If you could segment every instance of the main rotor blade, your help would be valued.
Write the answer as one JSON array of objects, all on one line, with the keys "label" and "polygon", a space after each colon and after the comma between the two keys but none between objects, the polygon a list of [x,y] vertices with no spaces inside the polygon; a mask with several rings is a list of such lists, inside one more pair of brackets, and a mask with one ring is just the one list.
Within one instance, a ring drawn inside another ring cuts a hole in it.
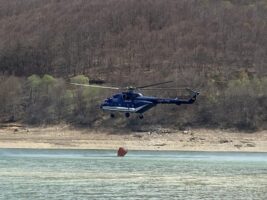
[{"label": "main rotor blade", "polygon": [[140,89],[143,90],[187,90],[187,88],[143,88],[145,89]]},{"label": "main rotor blade", "polygon": [[107,89],[119,90],[121,88],[116,87],[104,86],[95,85],[83,84],[74,83],[70,83],[70,84],[79,86],[90,87],[98,88]]},{"label": "main rotor blade", "polygon": [[136,88],[140,89],[150,87],[164,84],[174,82],[172,81],[165,81],[167,82],[163,82],[152,84],[139,87]]}]

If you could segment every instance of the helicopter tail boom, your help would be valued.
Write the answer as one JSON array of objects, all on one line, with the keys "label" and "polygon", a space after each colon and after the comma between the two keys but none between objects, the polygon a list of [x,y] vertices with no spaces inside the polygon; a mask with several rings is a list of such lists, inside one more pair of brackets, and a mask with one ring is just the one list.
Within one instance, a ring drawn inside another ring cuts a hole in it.
[{"label": "helicopter tail boom", "polygon": [[191,91],[193,92],[193,95],[188,99],[176,99],[179,101],[175,104],[179,105],[184,104],[193,104],[196,100],[197,96],[201,93],[195,91]]},{"label": "helicopter tail boom", "polygon": [[193,104],[196,100],[196,99],[199,94],[199,92],[192,91],[193,93],[193,95],[188,99],[181,99],[177,98],[173,99],[157,99],[157,102],[155,103],[160,104],[174,104],[178,105],[185,104]]}]

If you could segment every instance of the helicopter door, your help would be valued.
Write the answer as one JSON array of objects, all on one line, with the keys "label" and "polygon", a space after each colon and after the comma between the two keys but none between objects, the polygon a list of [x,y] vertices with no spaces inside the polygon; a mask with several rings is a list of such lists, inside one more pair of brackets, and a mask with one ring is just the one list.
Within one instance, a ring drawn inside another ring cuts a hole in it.
[{"label": "helicopter door", "polygon": [[130,110],[130,107],[133,107],[131,106],[132,104],[131,98],[129,94],[123,94],[123,96],[124,106],[127,107],[128,110]]}]

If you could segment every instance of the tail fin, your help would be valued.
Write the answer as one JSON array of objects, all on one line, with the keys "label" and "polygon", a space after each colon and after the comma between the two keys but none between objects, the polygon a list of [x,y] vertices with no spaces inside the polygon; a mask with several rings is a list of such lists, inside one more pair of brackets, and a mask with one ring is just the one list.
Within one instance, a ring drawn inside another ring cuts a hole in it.
[{"label": "tail fin", "polygon": [[181,100],[177,99],[177,104],[176,102],[177,105],[184,104],[193,104],[196,100],[197,97],[200,93],[196,91],[190,90],[192,89],[186,89],[193,93],[193,95],[188,99]]},{"label": "tail fin", "polygon": [[188,103],[192,104],[193,103],[195,102],[197,97],[200,93],[192,90],[190,91],[194,93],[193,94],[191,98],[189,99]]}]

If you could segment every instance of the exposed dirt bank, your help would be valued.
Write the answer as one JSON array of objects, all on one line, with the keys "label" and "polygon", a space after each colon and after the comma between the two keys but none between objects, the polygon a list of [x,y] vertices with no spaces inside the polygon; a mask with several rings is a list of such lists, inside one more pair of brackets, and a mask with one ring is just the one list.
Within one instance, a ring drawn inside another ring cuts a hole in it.
[{"label": "exposed dirt bank", "polygon": [[2,124],[0,128],[0,148],[38,148],[69,149],[118,149],[121,145],[131,150],[171,150],[194,151],[233,151],[256,152],[267,152],[267,131],[263,131],[252,133],[244,133],[240,132],[216,130],[202,129],[197,129],[182,131],[167,129],[158,129],[154,131],[135,132],[131,132],[127,134],[119,133],[110,133],[107,131],[101,131],[86,129],[81,129],[73,128],[67,125],[61,125],[45,127],[28,127],[16,124]]}]

